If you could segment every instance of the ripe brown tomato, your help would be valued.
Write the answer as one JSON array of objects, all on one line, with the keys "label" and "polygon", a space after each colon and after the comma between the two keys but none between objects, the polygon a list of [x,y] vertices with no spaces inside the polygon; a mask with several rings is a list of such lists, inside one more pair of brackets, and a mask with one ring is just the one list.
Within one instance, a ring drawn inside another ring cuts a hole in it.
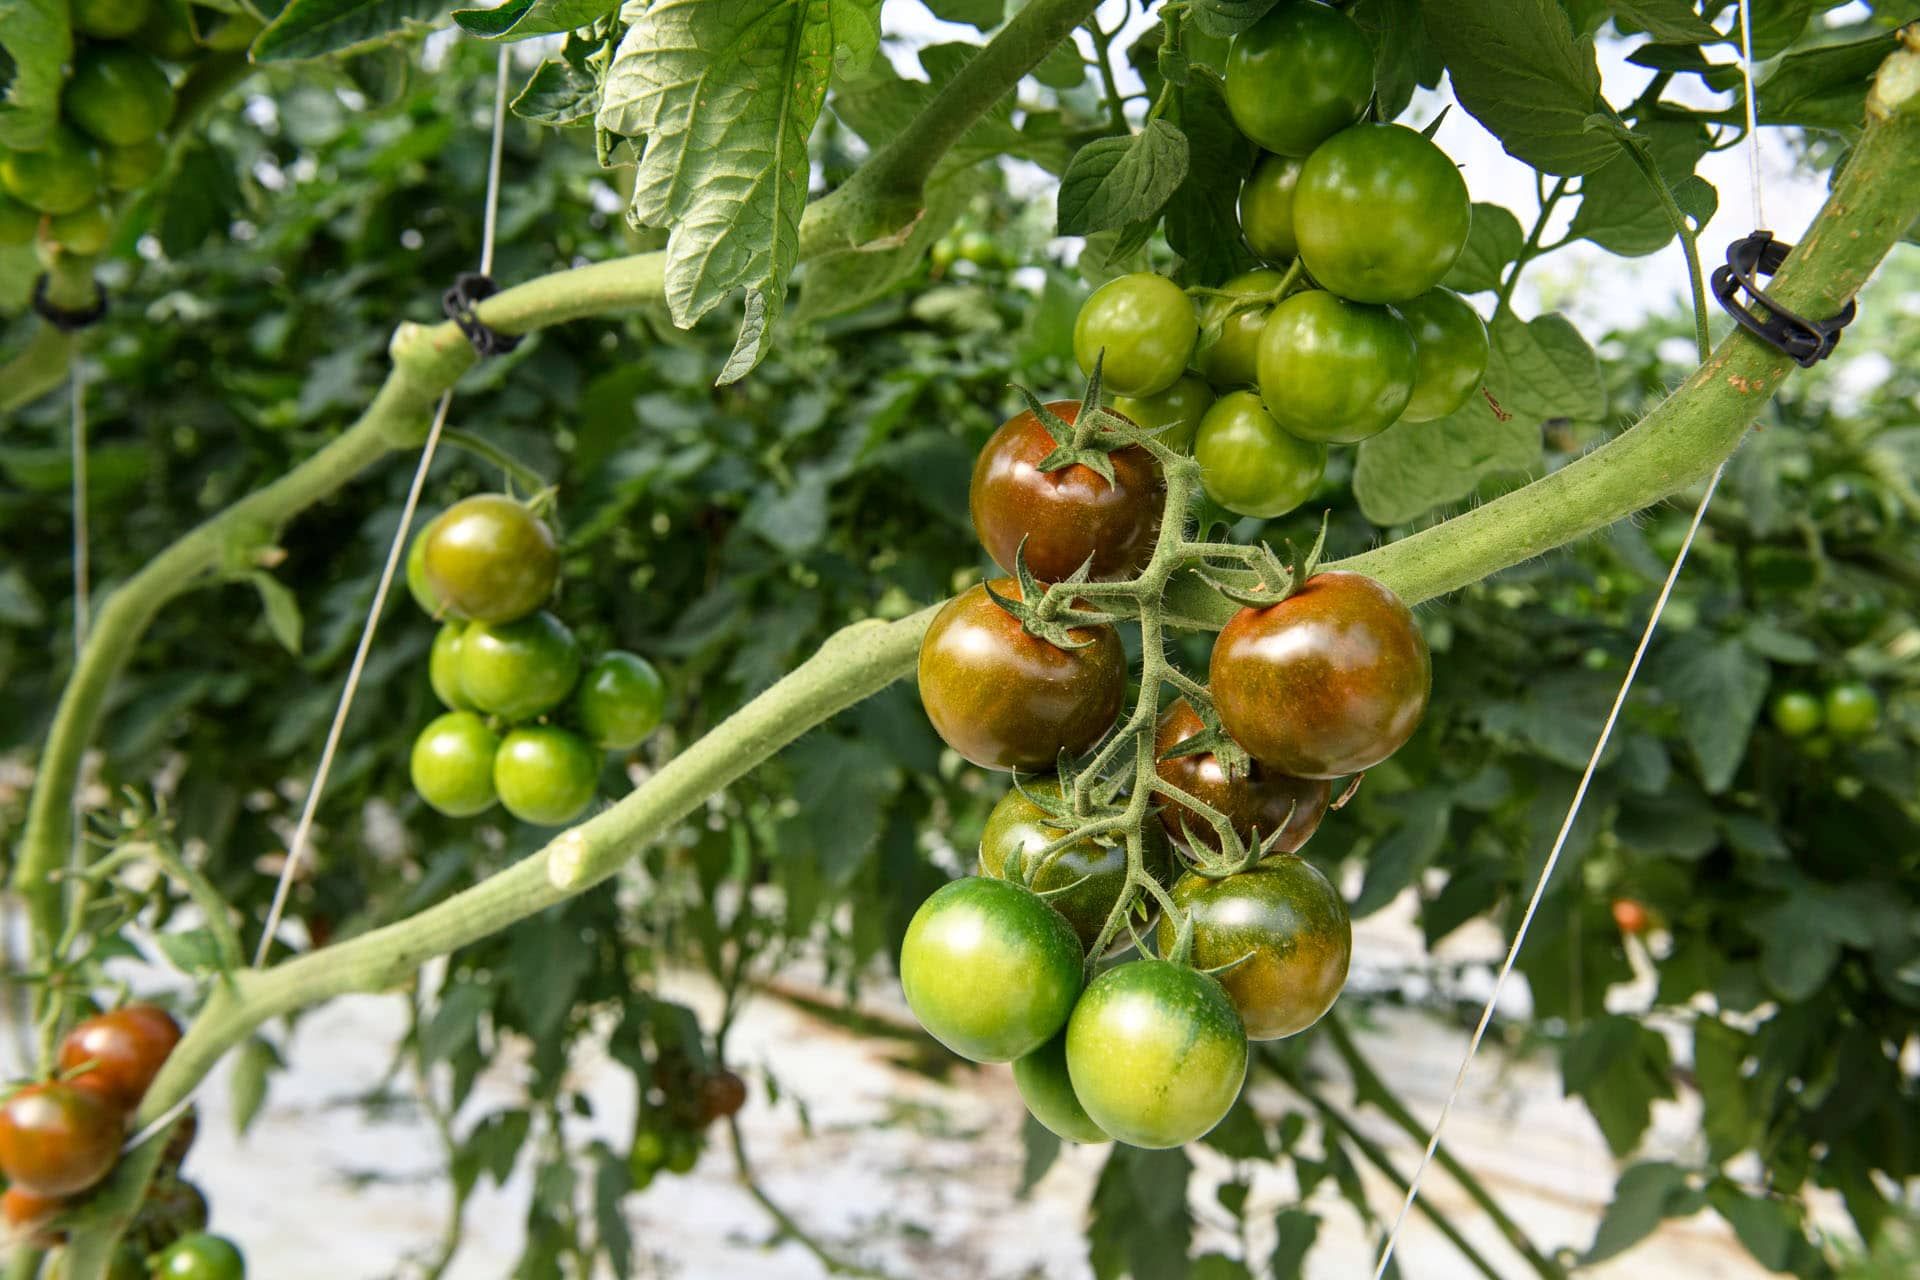
[{"label": "ripe brown tomato", "polygon": [[1420,722],[1430,696],[1431,668],[1428,647],[1407,606],[1386,586],[1361,574],[1335,571],[1314,575],[1296,593],[1271,607],[1242,609],[1219,633],[1210,662],[1210,685],[1224,729],[1258,761],[1295,777],[1329,779],[1359,773],[1381,762],[1406,742]]},{"label": "ripe brown tomato", "polygon": [[[1122,579],[1138,571],[1151,557],[1164,499],[1164,482],[1157,462],[1147,450],[1131,445],[1109,454],[1115,477],[1111,484],[1089,467],[1077,464],[1042,472],[1037,465],[1058,447],[1056,441],[1030,409],[1007,420],[981,449],[972,474],[969,497],[972,521],[983,546],[1002,569],[1012,574],[1023,537],[1028,567],[1040,582],[1061,582],[1092,557],[1091,576],[1097,580]],[[1070,425],[1078,419],[1079,403],[1057,400],[1046,407]]]},{"label": "ripe brown tomato", "polygon": [[39,1195],[17,1186],[10,1186],[0,1198],[0,1212],[13,1239],[31,1248],[47,1249],[65,1241],[65,1232],[46,1232],[43,1227],[65,1207],[62,1198]]},{"label": "ripe brown tomato", "polygon": [[[1216,755],[1210,752],[1167,758],[1167,753],[1204,729],[1201,718],[1184,698],[1169,705],[1160,718],[1155,737],[1156,770],[1162,779],[1224,814],[1242,840],[1251,844],[1269,837],[1276,829],[1284,832],[1272,851],[1291,854],[1305,844],[1321,823],[1332,797],[1328,781],[1295,778],[1253,761],[1245,774],[1232,779]],[[1217,851],[1220,840],[1204,817],[1185,805],[1169,801],[1160,808],[1160,820],[1171,838],[1184,847],[1189,847],[1182,825],[1203,846]]]},{"label": "ripe brown tomato", "polygon": [[[1074,628],[1069,635],[1085,647],[1064,650],[1030,634],[989,596],[984,585],[976,585],[949,602],[930,624],[919,653],[918,678],[921,701],[937,732],[950,746],[976,765],[996,770],[1052,770],[1061,751],[1077,756],[1093,746],[1117,719],[1127,688],[1126,658],[1117,632],[1109,625]],[[991,583],[1002,598],[1022,599],[1018,584],[1010,578]]]},{"label": "ripe brown tomato", "polygon": [[125,1131],[125,1113],[102,1093],[63,1081],[25,1085],[0,1105],[0,1168],[10,1185],[43,1197],[71,1196],[95,1186],[114,1167]]},{"label": "ripe brown tomato", "polygon": [[733,1071],[722,1071],[702,1079],[700,1090],[703,1114],[708,1121],[729,1117],[740,1111],[747,1099],[747,1087],[744,1080]]},{"label": "ripe brown tomato", "polygon": [[78,1072],[70,1078],[75,1084],[96,1090],[129,1112],[136,1107],[181,1036],[179,1026],[167,1012],[150,1004],[132,1004],[86,1019],[74,1027],[61,1042],[59,1061],[61,1072]]}]

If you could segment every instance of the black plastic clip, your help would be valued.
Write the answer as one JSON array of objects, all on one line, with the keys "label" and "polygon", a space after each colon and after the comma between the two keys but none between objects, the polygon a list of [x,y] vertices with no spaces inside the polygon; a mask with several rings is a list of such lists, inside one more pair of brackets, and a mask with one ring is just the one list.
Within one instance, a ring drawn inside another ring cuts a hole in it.
[{"label": "black plastic clip", "polygon": [[478,273],[462,273],[443,295],[443,310],[468,339],[481,358],[506,354],[517,348],[522,337],[500,334],[483,323],[475,311],[476,305],[499,291],[490,276]]},{"label": "black plastic clip", "polygon": [[[1726,264],[1712,272],[1710,287],[1723,308],[1744,328],[1803,367],[1810,367],[1833,352],[1842,330],[1856,315],[1856,305],[1851,299],[1838,315],[1823,321],[1810,321],[1783,307],[1756,283],[1756,274],[1770,276],[1783,264],[1793,246],[1775,240],[1771,232],[1758,231],[1729,245]],[[1736,297],[1740,288],[1767,310],[1769,316],[1762,320]]]},{"label": "black plastic clip", "polygon": [[48,299],[49,276],[43,272],[37,279],[32,291],[31,304],[34,310],[48,323],[62,332],[71,333],[90,327],[106,314],[108,303],[106,291],[97,280],[93,281],[95,292],[95,299],[91,306],[81,310],[70,310],[56,305]]}]

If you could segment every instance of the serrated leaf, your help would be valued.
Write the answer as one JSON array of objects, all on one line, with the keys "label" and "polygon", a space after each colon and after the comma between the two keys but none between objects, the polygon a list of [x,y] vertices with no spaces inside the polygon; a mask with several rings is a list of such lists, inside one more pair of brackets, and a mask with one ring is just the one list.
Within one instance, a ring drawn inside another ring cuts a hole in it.
[{"label": "serrated leaf", "polygon": [[738,290],[748,292],[740,339],[719,380],[735,381],[759,361],[784,301],[811,173],[807,147],[836,59],[863,65],[878,47],[877,0],[757,0],[720,6],[689,0],[663,0],[650,6],[623,38],[606,78],[597,126],[614,133],[645,140],[629,215],[638,223],[669,229],[665,293],[675,324],[688,328]]},{"label": "serrated leaf", "polygon": [[258,1114],[266,1099],[269,1072],[284,1065],[274,1045],[256,1034],[248,1038],[236,1056],[229,1080],[233,1123],[236,1133],[245,1134]]},{"label": "serrated leaf", "polygon": [[1662,693],[1678,710],[1681,734],[1692,752],[1704,786],[1711,794],[1725,790],[1743,759],[1770,682],[1767,663],[1754,655],[1736,638],[1719,639],[1692,631],[1671,636],[1662,647],[1653,670]]},{"label": "serrated leaf", "polygon": [[1121,228],[1157,215],[1188,173],[1188,142],[1179,128],[1164,119],[1152,121],[1137,135],[1097,139],[1075,153],[1058,192],[1058,232],[1063,235],[1083,235]]},{"label": "serrated leaf", "polygon": [[[1621,256],[1640,256],[1658,251],[1672,241],[1675,234],[1663,200],[1634,159],[1624,153],[1586,176],[1581,182],[1581,200],[1569,227],[1569,234],[1588,240]],[[1668,184],[1675,188],[1693,177],[1694,167],[1707,150],[1710,141],[1703,126],[1690,122],[1649,121],[1635,126],[1635,131],[1645,137],[1656,167]]]},{"label": "serrated leaf", "polygon": [[1844,131],[1857,130],[1863,122],[1865,96],[1875,71],[1896,48],[1892,35],[1878,35],[1861,40],[1800,51],[1785,55],[1756,90],[1756,107],[1760,124],[1790,124]]},{"label": "serrated leaf", "polygon": [[599,86],[592,74],[575,68],[563,61],[547,61],[539,67],[510,105],[515,115],[523,119],[555,127],[591,124],[598,105]]},{"label": "serrated leaf", "polygon": [[1617,17],[1647,33],[1656,40],[1669,43],[1716,43],[1726,38],[1696,13],[1691,0],[1611,0],[1611,7]]},{"label": "serrated leaf", "polygon": [[465,33],[485,40],[514,42],[544,35],[562,33],[589,26],[619,9],[619,0],[508,0],[496,7],[455,10],[451,17]]},{"label": "serrated leaf", "polygon": [[881,830],[885,808],[902,784],[899,769],[885,751],[868,741],[818,733],[788,748],[781,758],[793,774],[795,795],[832,798],[830,803],[805,804],[798,813],[782,824],[797,853],[811,855],[830,884],[844,887],[873,852]]},{"label": "serrated leaf", "polygon": [[1276,0],[1192,0],[1191,13],[1198,28],[1207,35],[1218,37],[1233,37],[1250,27],[1275,6]]},{"label": "serrated leaf", "polygon": [[1417,0],[1359,0],[1347,11],[1373,46],[1375,64],[1375,100],[1380,119],[1393,120],[1410,104],[1415,88],[1420,84],[1424,33],[1420,25]]},{"label": "serrated leaf", "polygon": [[1219,87],[1208,77],[1196,76],[1176,93],[1174,109],[1189,146],[1187,174],[1166,204],[1164,223],[1167,242],[1183,259],[1192,279],[1223,280],[1255,264],[1240,232],[1237,202],[1241,180],[1253,164],[1254,148],[1232,123]]},{"label": "serrated leaf", "polygon": [[448,0],[291,0],[255,40],[251,50],[252,60],[261,63],[310,59],[361,49],[382,43],[413,26],[436,20],[448,11]]},{"label": "serrated leaf", "polygon": [[1568,1096],[1582,1096],[1614,1155],[1623,1155],[1634,1148],[1650,1122],[1653,1101],[1673,1098],[1670,1053],[1665,1038],[1658,1032],[1622,1015],[1606,1015],[1591,1020],[1577,1031],[1564,1050],[1562,1064],[1564,1089]]},{"label": "serrated leaf", "polygon": [[1447,418],[1421,423],[1401,423],[1359,444],[1352,486],[1363,516],[1381,526],[1406,523],[1437,507],[1464,500],[1489,475],[1527,470],[1540,464],[1543,441],[1537,420],[1515,414],[1501,422],[1482,395],[1475,394],[1463,408]]},{"label": "serrated leaf", "polygon": [[1083,84],[1087,78],[1089,69],[1077,43],[1070,39],[1059,42],[1036,66],[1030,74],[1043,85],[1058,90],[1072,90]]},{"label": "serrated leaf", "polygon": [[925,208],[906,240],[899,245],[877,249],[855,249],[821,255],[806,262],[794,318],[801,321],[852,311],[885,294],[915,274],[931,245],[953,226],[969,199],[969,184],[964,178],[966,168],[945,165],[944,160],[925,188]]},{"label": "serrated leaf", "polygon": [[0,80],[5,80],[5,94],[0,99],[0,146],[29,151],[45,146],[60,115],[60,98],[65,79],[65,66],[74,53],[66,0],[0,0]]},{"label": "serrated leaf", "polygon": [[1508,153],[1544,172],[1563,175],[1584,174],[1613,159],[1619,145],[1604,134],[1589,133],[1585,123],[1601,102],[1600,76],[1591,40],[1575,39],[1565,11],[1552,0],[1426,0],[1423,8],[1428,35],[1445,60],[1456,96],[1463,107],[1498,137]]},{"label": "serrated leaf", "polygon": [[1506,267],[1518,257],[1524,245],[1525,235],[1516,216],[1502,205],[1477,202],[1473,204],[1469,236],[1465,247],[1443,282],[1445,287],[1463,293],[1496,291]]},{"label": "serrated leaf", "polygon": [[269,629],[276,639],[289,653],[298,656],[301,651],[303,619],[297,599],[291,590],[267,572],[257,571],[248,575],[261,599]]},{"label": "serrated leaf", "polygon": [[1560,418],[1589,423],[1604,421],[1607,410],[1607,393],[1595,352],[1569,320],[1555,312],[1524,322],[1510,311],[1504,311],[1490,328],[1491,347],[1487,380],[1505,411],[1543,423]]}]

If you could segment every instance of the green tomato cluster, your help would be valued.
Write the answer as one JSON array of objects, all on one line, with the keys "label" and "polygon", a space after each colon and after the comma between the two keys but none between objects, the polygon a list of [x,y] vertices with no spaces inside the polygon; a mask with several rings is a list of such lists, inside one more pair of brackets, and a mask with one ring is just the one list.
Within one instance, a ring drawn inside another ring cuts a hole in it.
[{"label": "green tomato cluster", "polygon": [[561,826],[582,814],[596,795],[605,751],[631,751],[657,727],[664,711],[665,685],[656,668],[637,655],[615,649],[585,663],[572,630],[542,606],[554,595],[560,569],[558,546],[545,523],[509,496],[489,494],[464,499],[426,526],[408,549],[408,587],[422,609],[444,621],[429,654],[429,679],[436,696],[449,709],[424,727],[411,748],[410,769],[415,790],[431,807],[451,817],[477,816],[498,801],[515,819],[540,825]]},{"label": "green tomato cluster", "polygon": [[[1116,409],[1196,456],[1209,497],[1234,513],[1272,519],[1304,503],[1323,479],[1329,445],[1358,443],[1396,424],[1441,419],[1463,408],[1485,375],[1489,349],[1486,327],[1469,303],[1440,285],[1465,246],[1472,216],[1468,191],[1454,163],[1426,136],[1398,124],[1361,122],[1374,91],[1372,50],[1352,18],[1317,0],[1285,0],[1233,42],[1224,80],[1234,124],[1263,151],[1241,188],[1239,214],[1246,246],[1269,265],[1208,285],[1201,306],[1164,276],[1139,271],[1108,282],[1090,296],[1075,322],[1074,351],[1084,372],[1099,360]],[[1280,292],[1291,267],[1296,284]]]},{"label": "green tomato cluster", "polygon": [[1776,728],[1787,737],[1798,739],[1810,738],[1823,733],[1827,739],[1852,740],[1871,736],[1879,727],[1881,711],[1879,695],[1868,685],[1859,681],[1846,681],[1832,684],[1821,694],[1792,688],[1775,696],[1771,706],[1771,718]]}]

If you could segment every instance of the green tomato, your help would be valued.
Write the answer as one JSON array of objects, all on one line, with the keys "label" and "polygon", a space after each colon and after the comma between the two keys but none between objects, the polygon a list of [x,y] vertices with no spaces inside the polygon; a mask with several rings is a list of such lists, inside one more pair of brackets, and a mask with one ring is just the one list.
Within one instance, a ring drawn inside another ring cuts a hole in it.
[{"label": "green tomato", "polygon": [[1266,154],[1242,185],[1239,198],[1239,214],[1242,230],[1249,246],[1257,256],[1270,262],[1287,263],[1298,255],[1298,246],[1293,223],[1294,194],[1302,164],[1300,158]]},{"label": "green tomato", "polygon": [[63,113],[77,128],[104,145],[126,146],[156,138],[169,122],[173,112],[173,89],[164,71],[153,58],[133,47],[120,45],[86,47],[75,56],[73,69],[62,95]]},{"label": "green tomato", "polygon": [[658,727],[664,712],[666,689],[659,672],[646,660],[630,652],[614,651],[604,654],[588,666],[575,697],[575,714],[587,737],[602,749],[622,751],[635,747]]},{"label": "green tomato", "polygon": [[130,36],[139,30],[149,15],[149,0],[71,0],[69,7],[70,22],[75,33],[101,40],[117,40]]},{"label": "green tomato", "polygon": [[194,1233],[180,1239],[161,1254],[152,1272],[154,1280],[244,1280],[246,1270],[243,1256],[237,1247],[224,1237],[205,1233]]},{"label": "green tomato", "polygon": [[[1214,388],[1253,386],[1257,381],[1257,357],[1259,341],[1271,308],[1264,306],[1233,310],[1232,299],[1213,297],[1204,303],[1203,322],[1207,328],[1197,351],[1196,366]],[[1282,272],[1269,268],[1260,268],[1236,275],[1220,286],[1222,291],[1241,297],[1270,294],[1285,280]]]},{"label": "green tomato", "polygon": [[986,267],[999,265],[1001,261],[1000,249],[994,239],[981,230],[971,230],[962,234],[957,245],[958,256],[975,265]]},{"label": "green tomato", "polygon": [[12,196],[40,212],[55,215],[74,212],[95,201],[101,184],[98,164],[86,139],[72,128],[62,125],[55,129],[46,148],[32,152],[12,152],[0,157],[0,184]]},{"label": "green tomato", "polygon": [[111,241],[113,228],[112,220],[105,208],[96,204],[49,219],[46,239],[66,253],[83,256],[93,256],[103,252]]},{"label": "green tomato", "polygon": [[1827,730],[1836,738],[1854,738],[1868,736],[1879,726],[1880,702],[1874,691],[1866,684],[1859,682],[1847,682],[1830,687],[1825,695],[1824,716]]},{"label": "green tomato", "polygon": [[503,494],[480,494],[459,501],[428,526],[424,558],[425,579],[455,613],[484,622],[501,623],[523,618],[545,604],[554,592],[559,572],[559,551],[550,528],[522,504]]},{"label": "green tomato", "polygon": [[898,972],[908,1004],[925,1029],[953,1052],[974,1062],[1009,1062],[1031,1053],[1055,1035],[1066,1022],[1082,985],[1083,947],[1065,918],[1026,888],[1001,879],[970,877],[950,882],[928,897],[910,921],[902,946]]},{"label": "green tomato", "polygon": [[117,192],[133,191],[145,185],[160,173],[165,164],[166,148],[157,138],[128,145],[102,148],[100,159],[102,178],[109,190]]},{"label": "green tomato", "polygon": [[1216,1126],[1239,1096],[1248,1064],[1248,1043],[1233,1004],[1218,981],[1189,967],[1150,958],[1120,965],[1096,977],[1076,1004],[1066,1031],[1066,1061],[1073,1092],[1095,1125],[1121,1142],[1152,1149],[1174,1147],[1200,1138]]},{"label": "green tomato", "polygon": [[161,0],[149,6],[147,17],[136,34],[134,42],[154,57],[173,62],[184,62],[199,56],[200,49],[186,4],[175,4],[169,0]]},{"label": "green tomato", "polygon": [[440,618],[450,611],[427,575],[426,564],[426,549],[436,521],[428,521],[418,528],[409,546],[406,563],[406,577],[408,589],[417,606],[431,617]]},{"label": "green tomato", "polygon": [[1225,94],[1230,114],[1241,132],[1267,151],[1303,158],[1324,140],[1358,120],[1374,93],[1374,56],[1365,34],[1350,17],[1325,5],[1304,0],[1286,0],[1233,40],[1225,71]]},{"label": "green tomato", "polygon": [[1465,246],[1471,223],[1471,204],[1465,182],[1451,159],[1435,144],[1411,128],[1390,124],[1369,124],[1346,129],[1321,145],[1305,160],[1294,195],[1294,227],[1303,264],[1323,288],[1354,301],[1384,303],[1411,300],[1440,284]]},{"label": "green tomato", "polygon": [[1415,342],[1417,365],[1413,394],[1401,416],[1404,421],[1423,422],[1450,416],[1465,405],[1484,379],[1489,355],[1489,340],[1486,326],[1472,306],[1457,294],[1443,288],[1437,288],[1393,307],[1407,325]]},{"label": "green tomato", "polygon": [[1776,727],[1789,737],[1800,738],[1817,732],[1824,724],[1824,712],[1821,700],[1809,693],[1801,691],[1786,691],[1774,699],[1771,709],[1771,718]]},{"label": "green tomato", "polygon": [[1259,383],[1266,406],[1283,429],[1305,439],[1333,443],[1358,443],[1396,422],[1411,398],[1418,367],[1416,347],[1407,325],[1388,308],[1350,302],[1320,289],[1292,295],[1276,306],[1262,333],[1258,359]]},{"label": "green tomato", "polygon": [[1066,1039],[1063,1033],[1055,1036],[1038,1049],[1014,1061],[1012,1071],[1016,1085],[1029,1111],[1046,1129],[1066,1141],[1082,1144],[1111,1142],[1111,1137],[1093,1121],[1074,1094],[1066,1065]]},{"label": "green tomato", "polygon": [[673,1130],[667,1138],[664,1166],[671,1173],[683,1175],[692,1171],[698,1163],[702,1144],[698,1135],[682,1130]]},{"label": "green tomato", "polygon": [[410,772],[415,790],[429,806],[450,817],[468,817],[485,811],[495,802],[494,764],[501,742],[480,716],[470,711],[449,711],[429,723],[416,738],[411,751]]},{"label": "green tomato", "polygon": [[32,243],[37,235],[42,215],[18,201],[4,194],[0,194],[0,247],[17,247]]},{"label": "green tomato", "polygon": [[430,684],[437,698],[449,709],[460,711],[476,710],[475,705],[465,692],[460,665],[461,643],[466,624],[458,620],[452,620],[442,625],[431,646],[429,661]]},{"label": "green tomato", "polygon": [[515,721],[533,719],[560,704],[574,688],[581,670],[578,644],[570,630],[551,614],[543,611],[517,621],[494,625],[474,623],[463,632],[459,658],[460,684],[468,700],[479,710]]},{"label": "green tomato", "polygon": [[575,820],[588,806],[595,796],[602,756],[578,734],[553,726],[527,726],[515,729],[502,740],[493,762],[493,782],[503,806],[517,819],[536,825],[559,826]]},{"label": "green tomato", "polygon": [[930,249],[931,265],[936,273],[944,273],[959,258],[958,240],[950,235],[937,239]]},{"label": "green tomato", "polygon": [[1181,288],[1165,277],[1151,272],[1136,272],[1106,282],[1087,299],[1077,316],[1073,339],[1075,355],[1082,373],[1091,374],[1097,358],[1101,360],[1103,385],[1114,395],[1148,397],[1169,388],[1187,368],[1199,330],[1193,305]]},{"label": "green tomato", "polygon": [[652,1175],[665,1161],[666,1151],[665,1139],[658,1129],[645,1128],[636,1132],[629,1157],[629,1167],[635,1178],[636,1190],[644,1187],[645,1183],[641,1180],[643,1173],[649,1182]]},{"label": "green tomato", "polygon": [[1267,411],[1259,396],[1249,391],[1235,391],[1218,400],[1204,418],[1193,449],[1206,493],[1222,506],[1239,515],[1273,518],[1295,509],[1311,496],[1324,474],[1328,456],[1326,444],[1300,439],[1284,431]]},{"label": "green tomato", "polygon": [[1192,374],[1184,374],[1169,387],[1153,396],[1143,397],[1116,397],[1112,408],[1145,430],[1158,433],[1157,440],[1170,449],[1183,452],[1189,449],[1202,417],[1214,398],[1213,390],[1204,379]]}]

